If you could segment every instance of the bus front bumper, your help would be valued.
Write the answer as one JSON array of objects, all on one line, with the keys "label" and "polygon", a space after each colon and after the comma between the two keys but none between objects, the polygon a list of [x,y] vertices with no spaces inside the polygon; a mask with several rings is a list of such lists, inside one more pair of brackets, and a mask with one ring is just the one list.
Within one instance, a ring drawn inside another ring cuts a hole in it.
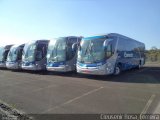
[{"label": "bus front bumper", "polygon": [[67,65],[62,65],[64,66],[52,67],[46,67],[48,71],[52,71],[61,72],[68,72],[72,71],[71,67]]},{"label": "bus front bumper", "polygon": [[8,62],[7,61],[6,66],[8,69],[20,69],[21,67],[18,63],[14,63]]},{"label": "bus front bumper", "polygon": [[77,73],[87,74],[94,75],[106,75],[106,71],[105,70],[101,70],[94,68],[83,68],[77,67]]},{"label": "bus front bumper", "polygon": [[22,69],[27,70],[31,70],[35,71],[42,70],[42,69],[36,66],[37,65],[27,66],[23,66],[22,64]]},{"label": "bus front bumper", "polygon": [[6,63],[0,63],[0,68],[6,68]]},{"label": "bus front bumper", "polygon": [[107,66],[103,65],[99,67],[85,67],[77,66],[77,73],[87,74],[94,75],[108,75],[112,74],[111,70],[105,67]]}]

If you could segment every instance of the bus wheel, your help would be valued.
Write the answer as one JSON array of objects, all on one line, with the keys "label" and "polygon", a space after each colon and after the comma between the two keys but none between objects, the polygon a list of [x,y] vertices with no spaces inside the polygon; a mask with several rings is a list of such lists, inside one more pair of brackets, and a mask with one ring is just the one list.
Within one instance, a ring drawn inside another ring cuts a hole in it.
[{"label": "bus wheel", "polygon": [[119,75],[121,73],[121,69],[120,66],[116,66],[115,69],[114,75]]}]

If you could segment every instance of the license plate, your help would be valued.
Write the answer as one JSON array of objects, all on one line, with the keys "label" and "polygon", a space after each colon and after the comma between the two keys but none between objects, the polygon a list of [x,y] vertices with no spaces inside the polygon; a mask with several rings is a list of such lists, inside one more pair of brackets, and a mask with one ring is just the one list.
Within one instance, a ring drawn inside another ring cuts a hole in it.
[{"label": "license plate", "polygon": [[85,73],[90,73],[90,71],[86,70],[81,71]]}]

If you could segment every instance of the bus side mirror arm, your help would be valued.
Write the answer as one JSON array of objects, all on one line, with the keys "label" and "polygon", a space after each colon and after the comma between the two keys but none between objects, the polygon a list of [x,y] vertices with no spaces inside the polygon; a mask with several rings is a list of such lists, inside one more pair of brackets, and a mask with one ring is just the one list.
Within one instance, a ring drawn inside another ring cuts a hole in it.
[{"label": "bus side mirror arm", "polygon": [[78,48],[78,43],[74,43],[72,46],[72,51],[74,51],[75,52]]}]

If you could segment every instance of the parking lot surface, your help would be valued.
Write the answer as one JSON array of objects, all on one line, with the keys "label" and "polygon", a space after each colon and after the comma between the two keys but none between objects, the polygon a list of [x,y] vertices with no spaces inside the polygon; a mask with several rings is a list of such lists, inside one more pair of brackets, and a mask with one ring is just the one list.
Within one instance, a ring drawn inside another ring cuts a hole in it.
[{"label": "parking lot surface", "polygon": [[37,72],[16,71],[4,70],[0,70],[0,100],[21,111],[27,114],[99,114],[103,113],[112,114],[148,114],[146,113],[158,114],[160,110],[160,66],[153,66],[149,65],[144,67],[139,70],[132,70],[126,71],[117,76],[109,75],[111,76],[104,76],[82,75],[74,73],[59,73]]}]

